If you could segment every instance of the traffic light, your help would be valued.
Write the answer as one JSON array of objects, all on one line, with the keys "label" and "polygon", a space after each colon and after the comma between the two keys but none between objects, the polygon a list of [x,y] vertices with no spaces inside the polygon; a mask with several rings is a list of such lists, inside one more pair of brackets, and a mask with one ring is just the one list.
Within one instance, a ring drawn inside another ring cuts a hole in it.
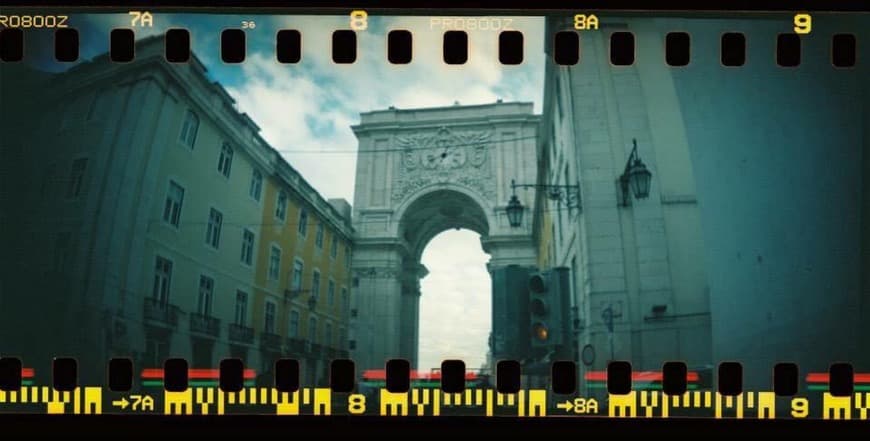
[{"label": "traffic light", "polygon": [[492,316],[492,332],[490,346],[494,359],[503,359],[520,360],[526,358],[529,353],[529,340],[526,333],[529,325],[529,317],[528,310],[529,294],[527,288],[527,279],[534,268],[515,265],[507,266],[493,269],[492,274],[493,293]]},{"label": "traffic light", "polygon": [[533,273],[528,277],[529,315],[530,335],[532,348],[551,348],[571,342],[569,326],[570,322],[569,273],[569,268],[559,267],[548,271]]}]

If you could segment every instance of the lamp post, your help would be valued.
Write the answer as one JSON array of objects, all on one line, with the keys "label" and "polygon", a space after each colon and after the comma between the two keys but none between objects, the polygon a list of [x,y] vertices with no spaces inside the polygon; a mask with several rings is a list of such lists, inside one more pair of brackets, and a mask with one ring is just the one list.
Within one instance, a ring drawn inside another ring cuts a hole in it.
[{"label": "lamp post", "polygon": [[579,208],[579,185],[573,185],[535,184],[517,184],[514,179],[511,182],[512,195],[505,209],[511,227],[515,228],[522,226],[522,219],[525,208],[516,196],[516,188],[533,188],[547,191],[547,197],[560,203],[564,202],[569,210],[572,208]]},{"label": "lamp post", "polygon": [[520,226],[522,224],[522,220],[524,209],[523,205],[521,203],[518,199],[515,192],[514,182],[512,179],[512,187],[513,193],[510,199],[506,208],[507,215],[509,222],[510,226],[515,228]]},{"label": "lamp post", "polygon": [[624,170],[618,181],[622,197],[620,206],[629,206],[632,192],[637,199],[643,199],[648,197],[650,188],[652,174],[641,160],[637,152],[637,146],[636,139],[632,139],[633,144],[633,148],[626,163]]},{"label": "lamp post", "polygon": [[614,307],[613,303],[609,303],[607,307],[602,310],[602,319],[607,327],[610,352],[610,361],[613,361],[615,356],[614,345],[614,318],[618,318],[622,316],[621,305],[618,311],[614,311]]}]

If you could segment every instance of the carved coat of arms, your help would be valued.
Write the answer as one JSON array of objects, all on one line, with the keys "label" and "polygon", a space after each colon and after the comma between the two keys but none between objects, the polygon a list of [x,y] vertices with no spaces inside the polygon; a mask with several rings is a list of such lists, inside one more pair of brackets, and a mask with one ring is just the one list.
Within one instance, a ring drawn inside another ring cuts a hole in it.
[{"label": "carved coat of arms", "polygon": [[484,195],[489,194],[485,177],[489,176],[490,170],[484,166],[487,162],[492,136],[492,131],[454,131],[442,125],[436,132],[402,135],[395,137],[401,156],[401,166],[399,172],[399,180],[394,187],[392,198],[396,202],[417,190],[433,182],[454,182],[470,186]]}]

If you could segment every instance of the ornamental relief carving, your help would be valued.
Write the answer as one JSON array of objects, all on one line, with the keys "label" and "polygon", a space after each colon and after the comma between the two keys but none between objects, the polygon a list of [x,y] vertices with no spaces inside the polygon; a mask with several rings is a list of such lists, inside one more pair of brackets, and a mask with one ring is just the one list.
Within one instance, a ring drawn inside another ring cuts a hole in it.
[{"label": "ornamental relief carving", "polygon": [[396,136],[396,143],[402,156],[397,177],[393,185],[392,202],[399,202],[411,194],[432,183],[455,183],[465,185],[485,197],[494,196],[494,191],[484,183],[491,182],[491,168],[489,163],[491,131],[469,131],[455,132],[443,126],[434,132],[401,136]]},{"label": "ornamental relief carving", "polygon": [[389,267],[364,267],[354,270],[353,273],[354,277],[363,278],[387,279],[399,277],[400,272],[397,268]]}]

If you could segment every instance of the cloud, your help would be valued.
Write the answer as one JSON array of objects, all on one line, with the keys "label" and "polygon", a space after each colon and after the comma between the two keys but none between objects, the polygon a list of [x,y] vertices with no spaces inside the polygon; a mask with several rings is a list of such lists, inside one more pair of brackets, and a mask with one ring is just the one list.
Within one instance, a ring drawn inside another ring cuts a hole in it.
[{"label": "cloud", "polygon": [[439,366],[444,359],[462,359],[468,369],[477,369],[485,362],[488,349],[488,340],[491,327],[491,281],[485,265],[489,258],[480,247],[480,235],[467,230],[448,230],[436,236],[423,252],[422,261],[429,271],[429,275],[421,280],[419,366],[422,371]]},{"label": "cloud", "polygon": [[330,155],[329,150],[351,150],[356,142],[348,126],[354,123],[349,113],[324,107],[322,103],[328,100],[330,92],[309,78],[285,68],[263,53],[254,53],[249,55],[243,68],[245,80],[240,86],[227,88],[229,94],[236,99],[240,110],[248,113],[261,128],[261,135],[306,177],[320,193],[329,196],[340,196],[352,201],[352,182],[344,181],[343,177],[353,177],[355,164],[352,155],[342,154]]},{"label": "cloud", "polygon": [[[336,65],[330,57],[332,30],[348,28],[348,17],[297,17],[287,16],[261,20],[262,26],[270,26],[269,36],[279,29],[298,29],[302,35],[302,61],[297,65],[281,65],[274,61],[273,45],[249,45],[249,55],[242,69],[243,79],[233,78],[236,85],[227,89],[239,104],[239,109],[250,114],[263,130],[263,136],[289,160],[322,195],[329,197],[343,197],[352,202],[357,142],[349,127],[358,122],[360,113],[389,107],[408,108],[447,106],[457,101],[463,104],[493,103],[496,99],[534,101],[539,108],[543,77],[542,19],[515,19],[516,26],[525,31],[527,62],[519,67],[501,66],[497,59],[497,31],[469,31],[470,49],[469,63],[462,66],[447,66],[440,58],[442,29],[429,29],[429,17],[371,17],[369,30],[358,32],[358,60],[351,65]],[[390,65],[386,60],[386,32],[393,29],[407,29],[414,32],[414,60],[407,66]],[[214,74],[219,80],[223,71]]]}]

